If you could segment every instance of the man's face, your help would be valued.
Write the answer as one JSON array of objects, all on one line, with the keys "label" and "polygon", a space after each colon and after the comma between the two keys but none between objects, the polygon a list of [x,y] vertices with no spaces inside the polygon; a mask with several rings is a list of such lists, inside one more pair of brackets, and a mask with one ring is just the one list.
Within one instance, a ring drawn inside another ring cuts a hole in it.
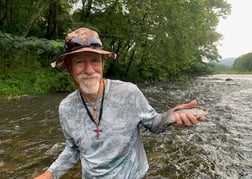
[{"label": "man's face", "polygon": [[103,72],[103,63],[102,56],[99,54],[91,52],[84,52],[86,53],[77,54],[73,55],[70,60],[69,68],[69,72],[70,72],[74,80],[77,84],[82,92],[86,93],[87,94],[96,94],[99,88],[100,82],[102,78]]}]

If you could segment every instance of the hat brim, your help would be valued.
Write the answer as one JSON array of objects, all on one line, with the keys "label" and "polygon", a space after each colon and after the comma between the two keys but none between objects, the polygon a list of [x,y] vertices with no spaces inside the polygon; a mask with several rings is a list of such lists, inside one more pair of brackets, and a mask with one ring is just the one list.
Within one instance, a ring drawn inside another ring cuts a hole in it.
[{"label": "hat brim", "polygon": [[103,50],[101,49],[87,47],[83,47],[83,48],[78,49],[74,51],[66,53],[62,55],[57,59],[53,62],[51,63],[51,67],[56,68],[65,68],[65,65],[64,60],[68,58],[70,56],[78,53],[91,52],[97,53],[102,55],[103,59],[107,59],[110,58],[114,60],[116,59],[116,54],[112,52]]}]

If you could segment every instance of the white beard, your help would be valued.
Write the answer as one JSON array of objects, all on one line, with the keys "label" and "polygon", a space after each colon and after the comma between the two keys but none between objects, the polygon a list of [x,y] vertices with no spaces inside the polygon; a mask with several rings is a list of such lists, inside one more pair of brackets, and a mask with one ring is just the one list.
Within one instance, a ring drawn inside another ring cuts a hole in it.
[{"label": "white beard", "polygon": [[98,92],[100,84],[101,75],[98,73],[96,73],[91,75],[83,74],[78,75],[77,80],[77,81],[79,84],[80,89],[86,94],[96,94]]}]

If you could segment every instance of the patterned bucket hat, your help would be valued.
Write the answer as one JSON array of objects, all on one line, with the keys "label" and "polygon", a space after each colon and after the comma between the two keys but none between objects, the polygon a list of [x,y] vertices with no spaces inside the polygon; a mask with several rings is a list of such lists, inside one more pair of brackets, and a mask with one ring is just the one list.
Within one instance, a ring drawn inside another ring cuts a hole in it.
[{"label": "patterned bucket hat", "polygon": [[70,56],[77,53],[90,52],[92,52],[100,54],[103,56],[103,59],[111,58],[112,59],[116,59],[116,54],[112,52],[103,50],[102,47],[102,43],[97,32],[90,29],[89,28],[81,27],[72,32],[67,35],[65,39],[64,44],[65,53],[53,62],[52,61],[51,66],[54,68],[65,68],[65,65],[64,61]]}]

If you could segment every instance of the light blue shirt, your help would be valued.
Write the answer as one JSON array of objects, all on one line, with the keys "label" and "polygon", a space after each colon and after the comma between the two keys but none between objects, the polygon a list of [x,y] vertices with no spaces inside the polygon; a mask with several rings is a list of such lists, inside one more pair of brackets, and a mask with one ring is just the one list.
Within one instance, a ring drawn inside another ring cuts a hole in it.
[{"label": "light blue shirt", "polygon": [[[167,112],[159,114],[153,109],[137,86],[131,83],[108,79],[106,84],[103,108],[103,113],[100,125],[101,131],[98,139],[96,138],[95,125],[89,117],[80,97],[79,89],[75,91],[62,100],[59,106],[59,117],[61,126],[66,140],[66,144],[65,148],[53,164],[49,167],[48,171],[52,172],[55,178],[58,178],[70,169],[80,158],[82,167],[82,178],[88,179],[90,178],[115,179],[140,179],[145,176],[149,167],[146,155],[140,135],[140,124],[152,132],[162,132],[165,125],[160,126],[161,118],[167,116]],[[97,105],[98,112],[101,106],[101,96]],[[88,107],[92,114],[91,104],[87,103]]]}]

